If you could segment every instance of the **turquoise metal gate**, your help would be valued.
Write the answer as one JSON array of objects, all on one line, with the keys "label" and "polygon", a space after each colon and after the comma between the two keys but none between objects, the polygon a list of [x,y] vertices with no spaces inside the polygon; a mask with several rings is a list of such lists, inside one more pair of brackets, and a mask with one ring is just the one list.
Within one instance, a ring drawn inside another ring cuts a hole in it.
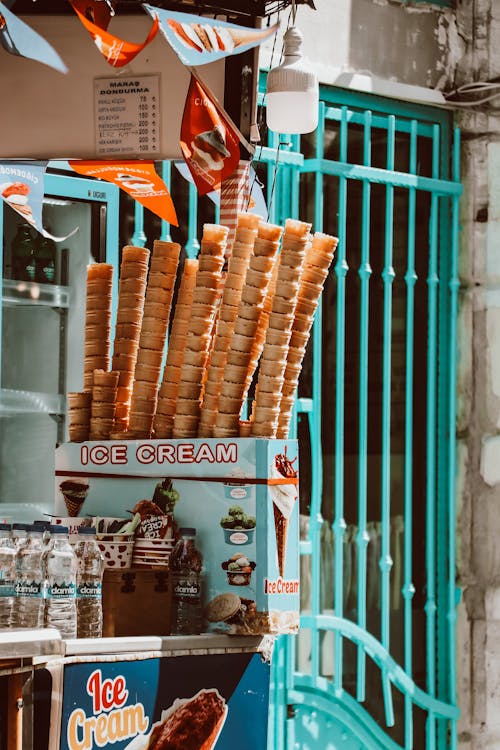
[{"label": "turquoise metal gate", "polygon": [[[316,320],[297,400],[296,430],[301,440],[302,608],[300,636],[279,639],[274,658],[270,743],[272,750],[436,749],[456,748],[455,661],[455,385],[459,176],[459,139],[448,112],[327,88],[321,94],[319,126],[315,134],[301,138],[262,133],[268,144],[257,150],[255,168],[268,193],[269,220],[280,223],[290,216],[312,221],[314,228],[340,236],[339,251]],[[163,173],[178,206],[184,206],[180,230],[171,229],[190,257],[196,255],[201,222],[218,220],[218,210],[203,199],[164,162]],[[140,245],[147,240],[143,209],[136,203],[134,234],[121,240]],[[162,222],[161,237],[168,240],[171,228]]]},{"label": "turquoise metal gate", "polygon": [[[296,638],[282,638],[277,645],[274,674],[272,747],[276,750],[287,748],[443,748],[456,746],[455,659],[455,384],[458,202],[460,194],[458,132],[453,139],[450,113],[326,89],[321,98],[318,133],[301,139],[269,134],[271,151],[260,155],[267,163],[267,184],[276,181],[270,219],[280,222],[289,215],[312,221],[314,228],[339,235],[340,244],[334,273],[324,294],[322,315],[317,316],[309,362],[297,398],[297,430],[301,439],[302,589],[301,634]],[[274,175],[273,152],[283,164]]]}]

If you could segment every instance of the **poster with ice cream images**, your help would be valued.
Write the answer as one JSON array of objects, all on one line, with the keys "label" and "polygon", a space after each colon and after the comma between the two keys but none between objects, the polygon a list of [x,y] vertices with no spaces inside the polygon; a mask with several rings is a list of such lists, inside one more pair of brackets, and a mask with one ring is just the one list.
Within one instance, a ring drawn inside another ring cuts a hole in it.
[{"label": "poster with ice cream images", "polygon": [[62,241],[73,235],[78,230],[78,226],[69,234],[61,237],[53,236],[43,228],[42,217],[44,190],[44,179],[47,162],[26,160],[18,162],[4,161],[0,163],[0,198],[14,210],[27,222],[44,236],[58,241]]},{"label": "poster with ice cream images", "polygon": [[179,226],[173,202],[166,185],[156,172],[153,161],[139,161],[107,162],[76,160],[72,160],[68,162],[73,170],[83,175],[99,178],[117,185],[146,208],[174,226]]},{"label": "poster with ice cream images", "polygon": [[145,4],[143,6],[152,17],[159,20],[161,32],[172,47],[184,65],[191,66],[199,66],[233,54],[238,54],[258,45],[275,34],[279,28],[279,24],[260,29],[244,27],[217,19],[213,19],[185,13],[172,11]]},{"label": "poster with ice cream images", "polygon": [[114,67],[122,67],[130,63],[155,37],[159,28],[159,22],[155,19],[146,39],[140,43],[133,43],[120,39],[107,31],[109,24],[114,13],[112,3],[102,0],[70,0],[71,4],[82,24],[87,29],[99,51],[110,65]]},{"label": "poster with ice cream images", "polygon": [[226,118],[223,112],[200,81],[192,75],[184,109],[181,128],[180,145],[184,157],[200,196],[220,189],[222,181],[230,176],[237,168],[240,158],[239,135]]},{"label": "poster with ice cream images", "polygon": [[158,488],[167,478],[178,494],[174,509],[174,519],[177,526],[196,527],[196,544],[203,557],[202,591],[206,631],[242,635],[297,632],[299,617],[299,555],[298,448],[296,440],[237,439],[225,440],[213,439],[85,442],[63,444],[56,449],[55,512],[58,517],[68,516],[66,483],[83,486],[84,501],[79,508],[79,517],[90,516],[123,517],[141,501],[158,497]]},{"label": "poster with ice cream images", "polygon": [[5,3],[0,2],[0,45],[8,53],[35,60],[43,63],[62,73],[67,73],[67,67],[56,51],[41,35],[36,32],[27,24],[10,11]]},{"label": "poster with ice cream images", "polygon": [[[51,747],[58,747],[62,750],[82,750],[97,747],[112,747],[116,750],[232,750],[253,750],[266,747],[270,668],[259,653],[208,654],[194,656],[184,655],[123,661],[116,657],[113,661],[81,658],[77,664],[64,665],[60,727],[51,726]],[[60,734],[59,744],[55,734]]]}]

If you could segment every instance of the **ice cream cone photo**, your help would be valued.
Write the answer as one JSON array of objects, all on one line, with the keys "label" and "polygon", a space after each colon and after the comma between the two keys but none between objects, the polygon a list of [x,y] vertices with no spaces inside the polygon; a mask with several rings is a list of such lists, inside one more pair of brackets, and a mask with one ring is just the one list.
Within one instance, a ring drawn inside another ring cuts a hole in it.
[{"label": "ice cream cone photo", "polygon": [[287,544],[289,528],[289,523],[298,494],[297,480],[298,474],[294,466],[296,459],[290,460],[287,455],[285,447],[284,453],[275,455],[271,469],[271,477],[276,480],[289,479],[290,483],[270,485],[270,493],[273,503],[273,508],[277,556],[278,570],[281,577],[285,577]]},{"label": "ice cream cone photo", "polygon": [[88,483],[83,480],[74,479],[63,480],[59,486],[68,512],[68,516],[73,517],[77,517],[84,503],[88,493],[89,487]]}]

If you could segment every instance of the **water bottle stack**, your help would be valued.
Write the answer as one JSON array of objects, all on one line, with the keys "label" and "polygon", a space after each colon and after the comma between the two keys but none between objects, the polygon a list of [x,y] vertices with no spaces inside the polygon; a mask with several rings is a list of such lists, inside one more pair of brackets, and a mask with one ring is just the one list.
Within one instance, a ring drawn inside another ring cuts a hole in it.
[{"label": "water bottle stack", "polygon": [[102,581],[104,566],[104,561],[96,540],[95,528],[89,527],[80,527],[78,543],[76,549],[76,555],[78,564],[77,575],[77,637],[82,638],[98,638],[102,636]]},{"label": "water bottle stack", "polygon": [[88,637],[96,638],[102,636],[102,611],[101,596],[104,562],[95,538],[95,528],[82,528],[75,550],[70,543],[67,526],[51,525],[43,520],[30,525],[0,523],[0,629],[53,627],[59,630],[63,638]]},{"label": "water bottle stack", "polygon": [[26,537],[19,536],[17,552],[15,560],[16,584],[16,596],[13,623],[14,627],[23,628],[39,628],[44,626],[44,587],[43,564],[43,532],[41,528],[30,524],[26,529]]},{"label": "water bottle stack", "polygon": [[8,628],[12,626],[13,611],[15,592],[15,569],[16,547],[10,532],[11,530],[10,525],[2,523],[0,526],[0,629]]},{"label": "water bottle stack", "polygon": [[42,565],[45,575],[46,589],[45,622],[46,627],[53,627],[59,630],[63,638],[76,638],[77,628],[76,585],[77,560],[75,553],[69,542],[68,531],[67,527],[54,525],[51,529],[52,537],[52,543],[47,550]]}]

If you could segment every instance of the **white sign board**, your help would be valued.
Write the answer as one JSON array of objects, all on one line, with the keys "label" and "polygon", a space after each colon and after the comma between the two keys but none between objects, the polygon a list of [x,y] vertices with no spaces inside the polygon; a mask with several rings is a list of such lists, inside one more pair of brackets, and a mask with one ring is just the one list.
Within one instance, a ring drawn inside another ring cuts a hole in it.
[{"label": "white sign board", "polygon": [[159,75],[133,76],[126,77],[99,78],[94,81],[96,150],[97,156],[121,156],[158,157],[160,153],[160,94]]}]

